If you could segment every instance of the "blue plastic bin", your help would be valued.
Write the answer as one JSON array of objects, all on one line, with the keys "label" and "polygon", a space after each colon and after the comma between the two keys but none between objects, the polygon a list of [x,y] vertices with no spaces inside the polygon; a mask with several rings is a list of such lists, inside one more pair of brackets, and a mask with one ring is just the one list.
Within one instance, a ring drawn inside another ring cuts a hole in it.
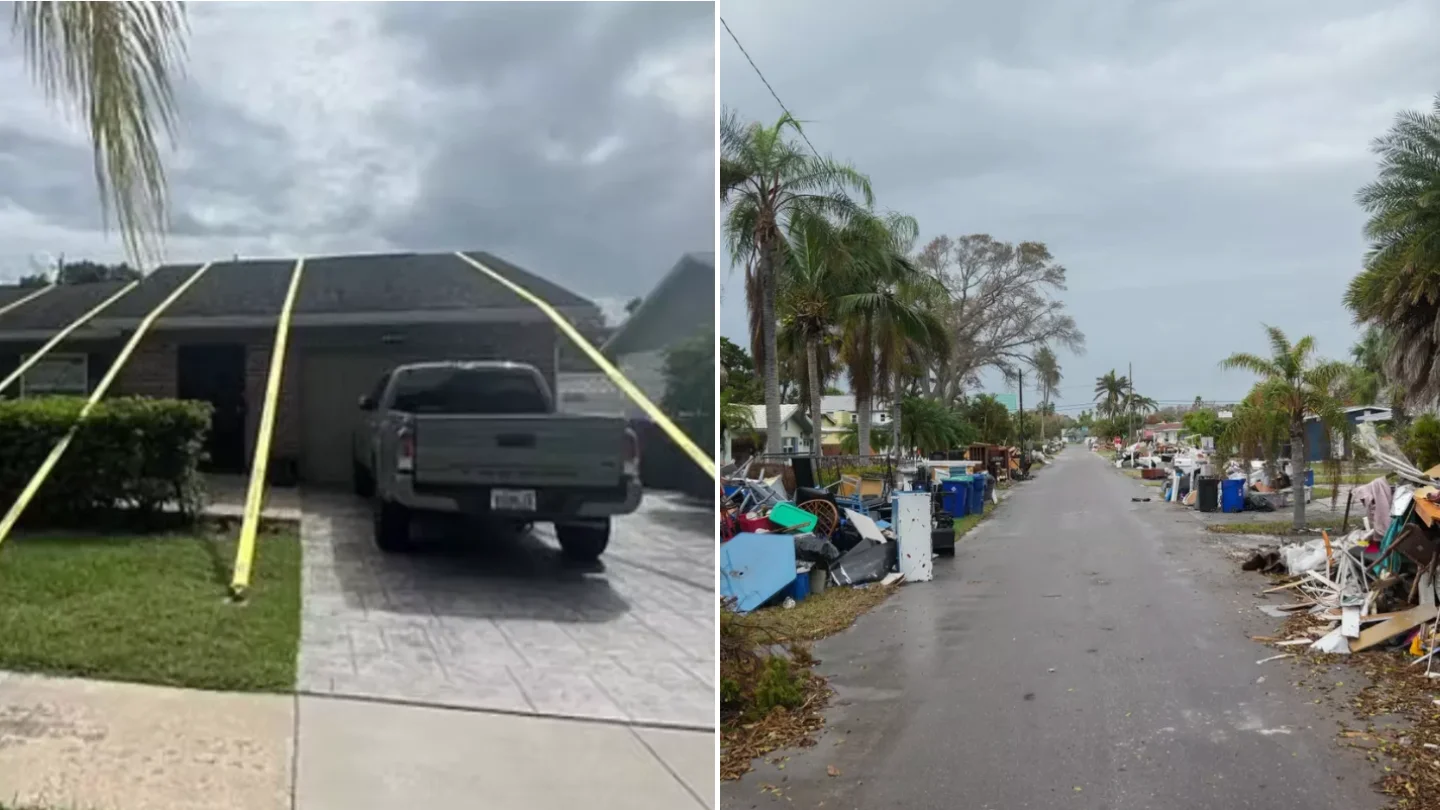
[{"label": "blue plastic bin", "polygon": [[788,595],[794,599],[797,603],[802,602],[807,598],[810,593],[810,571],[802,573],[797,573],[793,582],[787,590]]},{"label": "blue plastic bin", "polygon": [[961,517],[967,514],[968,500],[972,486],[972,482],[968,480],[958,480],[954,478],[941,482],[942,493],[942,503],[944,510],[954,517]]},{"label": "blue plastic bin", "polygon": [[972,476],[972,491],[969,504],[971,514],[983,514],[985,506],[986,496],[989,485],[989,473],[977,473]]},{"label": "blue plastic bin", "polygon": [[1306,487],[1314,487],[1314,469],[1309,469],[1306,471],[1305,484]]},{"label": "blue plastic bin", "polygon": [[1245,481],[1240,479],[1233,480],[1222,480],[1221,485],[1221,512],[1236,513],[1243,511],[1244,503],[1244,493]]}]

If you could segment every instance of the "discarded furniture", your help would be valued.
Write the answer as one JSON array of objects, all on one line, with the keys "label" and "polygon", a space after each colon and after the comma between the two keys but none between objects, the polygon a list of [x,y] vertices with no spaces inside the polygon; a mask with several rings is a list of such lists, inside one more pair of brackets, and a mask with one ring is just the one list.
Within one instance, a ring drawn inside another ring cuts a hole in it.
[{"label": "discarded furniture", "polygon": [[722,599],[734,599],[734,609],[739,612],[748,612],[759,607],[776,594],[791,585],[796,577],[796,561],[794,543],[791,537],[785,535],[740,533],[720,547],[720,582]]},{"label": "discarded furniture", "polygon": [[932,531],[930,501],[927,493],[896,493],[893,499],[895,532],[898,545],[898,569],[907,582],[923,582],[933,579],[933,566],[931,536]]}]

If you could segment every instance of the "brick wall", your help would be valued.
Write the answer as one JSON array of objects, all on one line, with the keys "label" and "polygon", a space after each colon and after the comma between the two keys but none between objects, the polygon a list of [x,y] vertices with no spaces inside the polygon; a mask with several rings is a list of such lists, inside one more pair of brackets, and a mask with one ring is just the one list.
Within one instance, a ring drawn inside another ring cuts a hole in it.
[{"label": "brick wall", "polygon": [[140,342],[121,371],[115,384],[114,393],[121,395],[131,395],[173,399],[177,394],[177,351],[175,342],[150,335]]},{"label": "brick wall", "polygon": [[[271,449],[271,458],[297,459],[300,451],[300,396],[296,352],[290,349],[287,353],[278,400]],[[247,404],[246,457],[252,459],[262,411],[270,366],[273,343],[247,343],[246,350],[246,400]]]}]

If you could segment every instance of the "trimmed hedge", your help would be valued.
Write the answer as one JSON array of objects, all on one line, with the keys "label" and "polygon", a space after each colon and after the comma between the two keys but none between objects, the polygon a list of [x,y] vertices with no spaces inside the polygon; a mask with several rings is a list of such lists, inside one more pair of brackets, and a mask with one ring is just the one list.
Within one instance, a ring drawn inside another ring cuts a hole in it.
[{"label": "trimmed hedge", "polygon": [[[73,526],[104,513],[131,512],[142,518],[157,515],[166,503],[176,503],[184,515],[195,516],[203,504],[203,480],[197,467],[204,457],[212,407],[208,403],[135,397],[102,400],[83,423],[74,440],[26,510],[22,523]],[[71,428],[85,401],[77,396],[0,400],[0,510],[8,510],[54,447]]]}]

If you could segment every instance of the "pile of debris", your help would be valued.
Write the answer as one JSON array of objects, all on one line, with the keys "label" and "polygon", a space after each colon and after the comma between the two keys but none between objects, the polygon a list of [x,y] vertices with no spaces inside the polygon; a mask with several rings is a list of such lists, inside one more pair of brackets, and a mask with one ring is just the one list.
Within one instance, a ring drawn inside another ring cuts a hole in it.
[{"label": "pile of debris", "polygon": [[842,475],[830,486],[797,485],[793,469],[780,470],[766,465],[747,465],[722,477],[720,594],[730,608],[742,614],[770,604],[800,601],[831,586],[854,587],[874,582],[927,581],[933,577],[932,560],[942,553],[954,553],[955,518],[983,513],[984,504],[997,498],[995,480],[985,472],[969,473],[978,463],[931,461],[896,488],[885,478],[863,475]]},{"label": "pile of debris", "polygon": [[1343,523],[1339,537],[1332,539],[1326,532],[1319,538],[1258,551],[1245,562],[1244,569],[1286,574],[1290,579],[1264,592],[1293,594],[1290,604],[1258,606],[1261,611],[1278,618],[1308,617],[1308,625],[1297,637],[1278,640],[1280,646],[1304,646],[1319,652],[1346,654],[1381,647],[1403,647],[1431,673],[1435,653],[1440,650],[1440,604],[1436,591],[1437,552],[1440,548],[1440,466],[1420,472],[1391,444],[1381,444],[1371,426],[1362,424],[1358,437],[1374,457],[1398,475],[1402,482],[1393,487],[1385,477],[1379,477],[1351,493],[1361,525],[1352,532]]}]

